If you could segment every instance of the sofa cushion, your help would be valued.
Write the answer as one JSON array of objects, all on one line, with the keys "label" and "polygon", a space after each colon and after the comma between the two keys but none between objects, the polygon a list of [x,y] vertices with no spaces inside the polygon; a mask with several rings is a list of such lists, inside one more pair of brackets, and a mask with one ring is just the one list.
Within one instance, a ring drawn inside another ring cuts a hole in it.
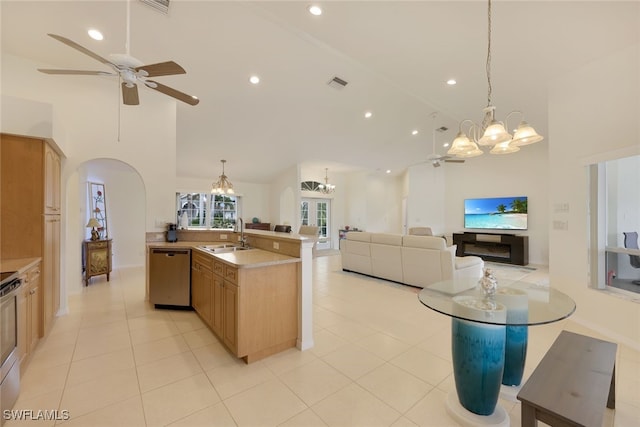
[{"label": "sofa cushion", "polygon": [[461,269],[469,267],[476,265],[483,264],[483,262],[481,258],[476,256],[466,256],[464,257],[455,257],[455,268],[457,269]]},{"label": "sofa cushion", "polygon": [[433,249],[416,248],[415,247],[401,247],[403,274],[403,282],[413,286],[423,287],[444,279],[442,270],[441,251]]},{"label": "sofa cushion", "polygon": [[[403,282],[403,270],[401,250],[402,235],[376,233],[371,236],[372,243],[370,244],[371,258],[371,264],[372,272],[374,276],[399,282]],[[384,242],[387,244],[379,243],[374,242]]]},{"label": "sofa cushion", "polygon": [[427,249],[443,250],[446,248],[446,244],[445,240],[441,237],[431,236],[423,236],[405,235],[402,239],[402,245],[406,247],[422,248]]},{"label": "sofa cushion", "polygon": [[400,246],[402,245],[403,236],[400,234],[378,233],[371,233],[371,242],[374,243],[389,245]]},{"label": "sofa cushion", "polygon": [[370,242],[371,240],[371,233],[367,232],[348,232],[346,235],[346,239],[349,240],[353,241]]}]

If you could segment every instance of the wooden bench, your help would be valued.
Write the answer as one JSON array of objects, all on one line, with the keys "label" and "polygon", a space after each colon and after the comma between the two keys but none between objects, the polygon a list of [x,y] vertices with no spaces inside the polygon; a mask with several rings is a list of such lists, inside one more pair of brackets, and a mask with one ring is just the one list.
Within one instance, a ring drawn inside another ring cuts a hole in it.
[{"label": "wooden bench", "polygon": [[615,409],[615,364],[617,344],[566,331],[562,331],[542,360],[516,396],[521,401],[522,419],[522,427],[535,427],[538,420],[553,426],[577,426],[600,427],[602,424],[605,407]]}]

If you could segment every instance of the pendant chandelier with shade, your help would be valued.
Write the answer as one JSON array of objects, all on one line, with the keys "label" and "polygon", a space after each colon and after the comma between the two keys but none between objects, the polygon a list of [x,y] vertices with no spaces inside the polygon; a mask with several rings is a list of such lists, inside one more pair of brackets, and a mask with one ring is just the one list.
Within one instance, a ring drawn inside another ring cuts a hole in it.
[{"label": "pendant chandelier with shade", "polygon": [[214,194],[234,194],[233,185],[225,174],[224,165],[225,167],[226,160],[221,160],[222,166],[222,173],[219,177],[217,181],[212,184],[212,188],[211,193]]},{"label": "pendant chandelier with shade", "polygon": [[324,194],[330,194],[334,192],[335,190],[335,185],[331,184],[329,184],[328,179],[328,168],[325,168],[325,183],[323,184],[318,185],[318,191],[319,191]]},{"label": "pendant chandelier with shade", "polygon": [[[484,117],[480,125],[469,119],[464,120],[460,123],[458,132],[447,154],[461,158],[466,158],[478,156],[484,153],[479,147],[492,147],[489,153],[494,154],[507,154],[519,151],[520,147],[544,140],[523,118],[523,112],[515,110],[507,114],[504,122],[497,121],[495,117],[495,108],[492,104],[491,63],[491,0],[488,0],[488,44],[486,66],[488,89],[488,99],[487,106],[483,109]],[[515,114],[521,115],[521,121],[513,136],[508,131],[508,119]],[[469,125],[467,132],[463,132],[463,126]]]}]

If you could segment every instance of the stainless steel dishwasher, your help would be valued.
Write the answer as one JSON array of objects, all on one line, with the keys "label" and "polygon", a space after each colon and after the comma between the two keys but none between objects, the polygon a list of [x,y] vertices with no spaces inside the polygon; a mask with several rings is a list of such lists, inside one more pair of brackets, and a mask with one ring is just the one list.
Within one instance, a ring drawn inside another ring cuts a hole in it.
[{"label": "stainless steel dishwasher", "polygon": [[188,308],[191,306],[190,301],[190,249],[179,249],[156,248],[151,249],[149,279],[149,301],[156,306],[160,306],[182,308]]}]

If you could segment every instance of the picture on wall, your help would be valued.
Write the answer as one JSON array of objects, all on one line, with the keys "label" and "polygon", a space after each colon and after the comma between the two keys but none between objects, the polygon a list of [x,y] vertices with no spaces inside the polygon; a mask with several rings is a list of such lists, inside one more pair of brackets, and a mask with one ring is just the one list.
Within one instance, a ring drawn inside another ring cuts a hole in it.
[{"label": "picture on wall", "polygon": [[100,227],[97,230],[101,239],[104,239],[108,237],[108,228],[106,204],[105,184],[89,182],[89,218],[95,218],[100,223]]},{"label": "picture on wall", "polygon": [[528,226],[528,200],[526,196],[520,196],[516,197],[502,197],[486,198],[466,199],[464,202],[464,227],[472,229],[522,230],[526,230]]}]

